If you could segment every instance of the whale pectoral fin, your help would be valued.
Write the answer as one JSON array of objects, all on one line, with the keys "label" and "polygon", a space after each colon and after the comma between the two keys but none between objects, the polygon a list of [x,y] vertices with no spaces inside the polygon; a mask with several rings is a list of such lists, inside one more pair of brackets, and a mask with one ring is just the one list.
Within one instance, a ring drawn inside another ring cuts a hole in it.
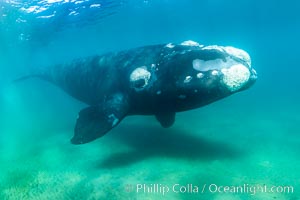
[{"label": "whale pectoral fin", "polygon": [[74,132],[74,135],[70,142],[73,144],[82,144],[90,142],[106,134],[107,132],[120,123],[121,120],[125,117],[128,112],[128,105],[126,101],[112,98],[112,99],[102,104],[95,106],[88,107],[84,109],[79,112],[79,116],[77,120]]},{"label": "whale pectoral fin", "polygon": [[175,120],[175,112],[163,112],[165,113],[160,113],[155,115],[156,119],[159,121],[162,126],[162,127],[167,128],[173,125],[173,124]]}]

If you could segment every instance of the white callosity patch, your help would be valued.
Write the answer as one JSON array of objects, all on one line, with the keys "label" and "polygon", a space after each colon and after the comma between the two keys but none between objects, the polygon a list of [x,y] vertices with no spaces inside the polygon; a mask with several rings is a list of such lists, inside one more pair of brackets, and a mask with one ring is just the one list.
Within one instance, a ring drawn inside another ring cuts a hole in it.
[{"label": "white callosity patch", "polygon": [[224,50],[222,46],[212,45],[208,45],[210,46],[206,46],[201,49],[204,50],[217,50],[223,52]]},{"label": "white callosity patch", "polygon": [[241,59],[247,63],[250,68],[251,64],[251,59],[248,53],[241,49],[236,48],[231,46],[226,46],[228,47],[223,47],[224,50],[229,54],[233,56]]},{"label": "white callosity patch", "polygon": [[197,74],[197,78],[199,78],[199,79],[204,77],[204,74],[200,72],[200,73]]},{"label": "white callosity patch", "polygon": [[131,73],[130,77],[130,81],[135,89],[138,90],[140,90],[146,87],[148,84],[151,77],[151,73],[147,70],[145,66],[137,68]]},{"label": "white callosity patch", "polygon": [[225,63],[222,59],[208,60],[207,61],[199,59],[196,59],[192,61],[193,68],[198,71],[203,71],[216,70],[220,70],[224,68],[228,68],[234,65],[238,64],[238,62],[228,57]]},{"label": "white callosity patch", "polygon": [[212,72],[213,73],[211,74],[215,76],[219,74],[217,70],[213,70]]},{"label": "white callosity patch", "polygon": [[250,72],[248,68],[241,64],[236,64],[238,65],[233,65],[233,66],[227,69],[225,68],[220,71],[223,73],[223,82],[229,90],[233,92],[238,90],[244,86],[248,81],[250,77]]},{"label": "white callosity patch", "polygon": [[112,124],[112,126],[115,126],[119,121],[119,120],[114,114],[110,114],[108,117]]},{"label": "white callosity patch", "polygon": [[186,41],[185,41],[180,44],[180,45],[187,46],[197,46],[201,47],[204,45],[201,45],[198,43],[194,41],[190,40]]},{"label": "white callosity patch", "polygon": [[201,70],[201,64],[203,61],[199,59],[195,59],[194,61],[193,59],[192,65],[193,63],[193,68],[196,70]]},{"label": "white callosity patch", "polygon": [[192,79],[192,77],[191,76],[187,76],[184,81],[184,83],[189,83]]},{"label": "white callosity patch", "polygon": [[164,47],[170,48],[174,48],[176,46],[171,43],[169,43]]}]

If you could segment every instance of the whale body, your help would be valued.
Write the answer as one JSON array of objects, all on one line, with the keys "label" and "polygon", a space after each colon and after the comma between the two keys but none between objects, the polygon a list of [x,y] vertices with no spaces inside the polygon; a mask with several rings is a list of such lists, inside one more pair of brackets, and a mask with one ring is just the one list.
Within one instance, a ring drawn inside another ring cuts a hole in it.
[{"label": "whale body", "polygon": [[169,127],[174,123],[176,112],[185,111],[203,106],[248,88],[254,83],[257,78],[256,72],[251,66],[250,56],[243,50],[228,46],[218,46],[214,45],[204,46],[192,41],[187,41],[180,44],[163,44],[146,46],[124,51],[109,53],[75,60],[67,64],[57,65],[19,79],[20,80],[32,77],[37,77],[55,84],[73,97],[89,105],[88,107],[81,110],[75,126],[74,133],[71,143],[76,144],[83,144],[97,139],[119,124],[126,115],[154,115],[163,127]]}]

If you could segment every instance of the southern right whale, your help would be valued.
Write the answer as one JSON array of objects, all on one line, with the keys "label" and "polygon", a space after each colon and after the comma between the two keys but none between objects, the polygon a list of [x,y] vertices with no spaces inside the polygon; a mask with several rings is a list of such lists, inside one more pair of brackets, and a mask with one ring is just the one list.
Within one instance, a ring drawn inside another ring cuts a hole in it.
[{"label": "southern right whale", "polygon": [[161,44],[141,47],[129,50],[104,54],[75,60],[71,63],[54,66],[18,79],[22,80],[32,77],[37,77],[55,84],[73,97],[89,105],[88,107],[81,110],[75,126],[74,135],[70,142],[74,144],[82,144],[97,139],[119,124],[126,115],[154,115],[163,127],[169,127],[175,122],[175,113],[192,109],[198,108],[250,87],[255,81],[257,77],[255,70],[251,66],[250,56],[243,50],[228,46],[204,46],[192,41],[187,41],[180,44]]}]

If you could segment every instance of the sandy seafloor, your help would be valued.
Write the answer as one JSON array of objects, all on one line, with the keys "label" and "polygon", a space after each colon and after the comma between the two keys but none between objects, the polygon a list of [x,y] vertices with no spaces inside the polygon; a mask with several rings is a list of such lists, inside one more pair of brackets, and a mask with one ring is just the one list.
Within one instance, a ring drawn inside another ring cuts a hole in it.
[{"label": "sandy seafloor", "polygon": [[[85,26],[61,29],[66,22],[61,18],[55,23],[35,21],[34,16],[28,15],[28,23],[20,27],[12,16],[8,22],[1,19],[0,44],[0,199],[11,200],[81,199],[98,200],[148,200],[170,199],[179,200],[296,200],[300,200],[300,134],[299,57],[300,33],[299,16],[300,4],[291,0],[273,3],[258,1],[198,1],[194,0],[178,1],[137,1],[131,0],[129,5],[119,9],[115,14],[98,22],[93,26]],[[91,143],[77,146],[70,144],[77,115],[84,105],[71,98],[56,87],[38,80],[30,80],[17,84],[11,83],[15,78],[29,72],[36,67],[49,66],[54,63],[67,61],[71,59],[111,51],[126,49],[144,45],[184,41],[191,39],[204,44],[230,45],[245,49],[252,57],[252,66],[258,71],[258,81],[252,88],[202,108],[177,114],[176,123],[169,129],[162,128],[153,116],[131,116],[126,118],[115,128],[103,137]],[[220,186],[264,186],[293,187],[293,191],[276,193],[256,191],[229,193],[209,192],[208,187],[213,184]],[[171,188],[175,183],[184,186],[189,184],[200,187],[198,193],[177,193],[170,191],[163,196],[162,193],[136,192],[136,184],[160,184]],[[26,33],[34,38],[26,40]],[[205,184],[205,191],[201,193]]]},{"label": "sandy seafloor", "polygon": [[[30,82],[18,89],[12,85],[10,98],[15,100],[13,105],[16,109],[6,120],[13,123],[13,119],[18,120],[17,126],[7,124],[9,133],[1,141],[1,156],[0,199],[217,199],[259,199],[263,200],[274,199],[299,199],[300,166],[299,155],[299,115],[295,111],[299,109],[299,105],[291,102],[283,102],[271,104],[265,101],[257,103],[245,99],[255,91],[234,96],[200,109],[178,114],[176,122],[172,128],[164,129],[151,117],[145,117],[135,116],[126,118],[119,126],[102,138],[94,142],[80,146],[70,145],[69,140],[72,135],[73,124],[65,125],[65,130],[61,127],[50,126],[60,120],[60,116],[63,112],[63,107],[68,107],[69,99],[58,108],[58,114],[57,119],[50,115],[48,120],[39,113],[31,113],[30,119],[27,113],[19,113],[18,109],[26,110],[26,106],[20,100],[16,94],[22,95],[25,87],[30,87]],[[265,185],[269,187],[274,186],[293,186],[293,193],[248,192],[242,193],[212,193],[207,190],[202,193],[203,184],[215,184],[221,186]],[[185,185],[192,184],[199,187],[199,192],[189,193],[177,193],[170,191],[164,195],[160,193],[136,192],[136,184],[159,184],[171,187],[175,184]],[[61,95],[59,91],[54,87],[43,84],[55,95]],[[35,91],[36,101],[44,98],[42,91]],[[131,184],[134,189],[130,192],[125,191]],[[73,102],[74,107],[82,107]],[[43,101],[39,106],[47,105]],[[283,107],[283,103],[290,104]],[[39,124],[35,128],[32,124]]]}]

